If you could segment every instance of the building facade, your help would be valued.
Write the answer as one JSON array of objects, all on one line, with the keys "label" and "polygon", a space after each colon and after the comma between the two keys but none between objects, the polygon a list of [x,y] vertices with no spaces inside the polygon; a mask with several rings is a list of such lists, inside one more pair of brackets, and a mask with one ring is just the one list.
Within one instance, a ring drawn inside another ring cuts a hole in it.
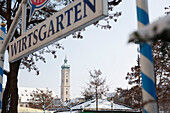
[{"label": "building facade", "polygon": [[68,65],[67,61],[68,61],[66,57],[64,60],[64,63],[61,67],[61,101],[63,102],[71,100],[70,99],[70,65]]}]

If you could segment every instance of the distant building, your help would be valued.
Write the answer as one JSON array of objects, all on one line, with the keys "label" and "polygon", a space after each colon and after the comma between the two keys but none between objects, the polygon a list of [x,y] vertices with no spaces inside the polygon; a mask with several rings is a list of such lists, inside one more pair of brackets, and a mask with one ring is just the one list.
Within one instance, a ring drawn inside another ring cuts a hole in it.
[{"label": "distant building", "polygon": [[106,93],[106,95],[104,96],[106,96],[108,101],[117,101],[119,98],[118,94],[115,92],[109,92],[111,93]]},{"label": "distant building", "polygon": [[79,97],[71,99],[69,103],[74,104],[80,103],[85,101],[85,98]]},{"label": "distant building", "polygon": [[60,105],[62,104],[60,98],[55,98],[54,101],[55,108],[56,107],[62,106]]},{"label": "distant building", "polygon": [[32,92],[36,91],[36,88],[29,88],[23,87],[19,87],[18,90],[19,95],[19,99],[18,106],[21,107],[29,107],[29,104],[31,97],[32,99],[31,94]]},{"label": "distant building", "polygon": [[61,101],[63,102],[71,100],[70,99],[70,65],[67,64],[67,60],[68,61],[66,57],[65,56],[64,63],[61,67]]}]

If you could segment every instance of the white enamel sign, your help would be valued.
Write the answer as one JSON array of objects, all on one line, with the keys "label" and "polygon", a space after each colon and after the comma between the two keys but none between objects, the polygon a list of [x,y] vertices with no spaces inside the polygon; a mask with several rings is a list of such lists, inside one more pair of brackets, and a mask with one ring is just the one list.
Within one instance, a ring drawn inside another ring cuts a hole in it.
[{"label": "white enamel sign", "polygon": [[9,62],[14,62],[48,45],[65,37],[77,31],[82,29],[95,22],[101,19],[102,19],[108,15],[108,1],[106,0],[76,0],[76,1],[70,4],[70,5],[48,18],[43,22],[39,24],[16,39],[9,44]]}]

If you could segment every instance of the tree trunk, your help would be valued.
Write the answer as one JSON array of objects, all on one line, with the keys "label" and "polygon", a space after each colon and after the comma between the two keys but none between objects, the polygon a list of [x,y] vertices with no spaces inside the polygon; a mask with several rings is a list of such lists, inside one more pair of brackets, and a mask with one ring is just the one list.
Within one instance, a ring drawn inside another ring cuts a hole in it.
[{"label": "tree trunk", "polygon": [[[11,80],[10,82],[11,78],[10,74],[8,75],[7,76],[7,80],[5,89],[3,94],[2,107],[2,112],[0,113],[10,113],[10,105],[9,107],[10,103],[11,95],[10,84]],[[6,17],[7,21],[7,30],[9,30],[11,23],[11,0],[7,0],[7,19]]]},{"label": "tree trunk", "polygon": [[10,75],[8,75],[7,78],[6,86],[3,94],[2,107],[2,112],[0,113],[10,113],[9,109],[10,111],[10,105],[9,107],[10,103],[11,94],[10,90],[11,92],[10,87],[10,82],[11,78],[10,80]]},{"label": "tree trunk", "polygon": [[10,70],[11,74],[10,72],[11,80],[11,85],[10,83],[11,88],[10,86],[11,92],[11,101],[10,106],[11,104],[11,111],[10,109],[11,113],[17,113],[18,109],[17,111],[18,101],[18,84],[17,86],[18,80],[18,73],[20,64],[20,60],[12,64],[10,64]]},{"label": "tree trunk", "polygon": [[[17,113],[18,99],[18,89],[17,85],[18,79],[18,73],[21,60],[18,61],[10,64],[10,72],[8,76],[7,77],[7,81],[5,89],[3,96],[2,107],[2,113]],[[7,31],[8,31],[12,22],[11,17],[11,0],[7,0],[7,19],[6,17],[7,21]],[[16,38],[18,36],[17,34]],[[16,36],[16,33],[15,34]]]},{"label": "tree trunk", "polygon": [[96,111],[98,111],[98,96],[97,85],[96,88]]},{"label": "tree trunk", "polygon": [[17,84],[18,80],[18,72],[20,64],[20,60],[14,63],[10,64],[10,73],[7,77],[7,81],[6,86],[3,97],[2,109],[2,113],[17,113],[18,109],[17,111],[18,101],[18,88]]}]

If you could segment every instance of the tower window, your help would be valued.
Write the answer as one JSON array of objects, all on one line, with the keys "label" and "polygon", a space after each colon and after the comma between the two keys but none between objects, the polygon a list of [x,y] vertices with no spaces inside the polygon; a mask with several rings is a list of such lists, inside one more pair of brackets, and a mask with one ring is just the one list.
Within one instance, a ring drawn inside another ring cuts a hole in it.
[{"label": "tower window", "polygon": [[68,91],[66,91],[66,96],[68,93]]},{"label": "tower window", "polygon": [[66,79],[66,83],[68,83],[68,79]]}]

